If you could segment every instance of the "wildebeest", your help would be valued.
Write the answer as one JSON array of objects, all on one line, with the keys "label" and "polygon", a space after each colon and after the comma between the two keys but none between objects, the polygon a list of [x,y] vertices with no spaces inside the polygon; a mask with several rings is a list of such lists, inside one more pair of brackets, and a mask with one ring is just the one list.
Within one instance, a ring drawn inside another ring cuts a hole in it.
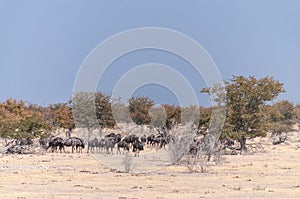
[{"label": "wildebeest", "polygon": [[114,133],[110,133],[104,136],[106,138],[112,137],[115,137],[117,135]]},{"label": "wildebeest", "polygon": [[22,146],[23,145],[32,145],[33,143],[33,141],[29,138],[22,138],[18,140],[17,139],[17,144]]},{"label": "wildebeest", "polygon": [[109,154],[109,153],[113,154],[113,150],[115,143],[114,144],[114,139],[110,138],[105,138],[107,139],[104,139],[105,148],[107,153]]},{"label": "wildebeest", "polygon": [[154,134],[150,134],[147,138],[147,144],[153,145],[154,143],[155,135]]},{"label": "wildebeest", "polygon": [[120,153],[121,154],[120,148],[123,148],[123,155],[125,150],[126,151],[129,152],[129,144],[128,143],[124,141],[121,141],[117,143],[117,154]]},{"label": "wildebeest", "polygon": [[143,137],[142,135],[140,139],[142,143],[146,143],[147,139],[146,135],[143,135]]},{"label": "wildebeest", "polygon": [[119,142],[120,140],[121,142],[121,134],[110,133],[110,134],[104,136],[105,139],[110,138],[108,139],[113,139],[113,141],[115,144]]},{"label": "wildebeest", "polygon": [[123,138],[123,141],[128,142],[126,143],[131,144],[136,141],[139,141],[139,137],[138,136],[134,134],[131,134]]},{"label": "wildebeest", "polygon": [[98,144],[98,140],[99,139],[95,138],[89,141],[88,142],[88,147],[87,152],[94,152],[94,148],[96,148]]},{"label": "wildebeest", "polygon": [[101,152],[104,150],[105,146],[105,139],[104,138],[100,138],[102,139],[98,140],[97,145],[98,151]]},{"label": "wildebeest", "polygon": [[135,153],[136,154],[134,155],[139,157],[139,152],[145,149],[144,148],[144,147],[142,142],[138,141],[134,141],[132,144],[133,148],[133,151],[131,151]]},{"label": "wildebeest", "polygon": [[61,138],[59,137],[55,137],[51,139],[50,140],[48,144],[48,147],[46,148],[47,150],[51,147],[52,154],[55,151],[57,151],[57,147],[60,151],[61,153],[63,149],[65,152],[64,147],[64,140]]},{"label": "wildebeest", "polygon": [[48,147],[49,142],[56,136],[51,135],[48,137],[41,137],[38,142],[39,142],[40,146],[44,149],[47,149]]},{"label": "wildebeest", "polygon": [[76,152],[78,152],[78,149],[80,149],[79,151],[83,152],[82,151],[82,150],[85,146],[83,140],[79,138],[75,137],[71,137],[67,139],[64,142],[64,146],[71,147],[72,147],[72,154],[74,151],[76,147]]},{"label": "wildebeest", "polygon": [[49,146],[48,145],[49,139],[47,138],[40,138],[39,141],[40,146],[45,149]]}]

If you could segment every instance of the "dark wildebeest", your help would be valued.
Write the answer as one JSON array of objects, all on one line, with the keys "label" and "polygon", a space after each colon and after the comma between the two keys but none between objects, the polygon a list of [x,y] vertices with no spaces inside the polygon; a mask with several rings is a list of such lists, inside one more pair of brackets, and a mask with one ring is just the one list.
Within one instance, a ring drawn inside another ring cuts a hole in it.
[{"label": "dark wildebeest", "polygon": [[97,145],[98,151],[100,152],[104,151],[105,145],[105,139],[104,138],[100,138],[102,139],[98,140]]},{"label": "dark wildebeest", "polygon": [[17,144],[22,146],[23,145],[32,145],[33,143],[33,141],[29,138],[22,138],[18,140],[17,139]]},{"label": "dark wildebeest", "polygon": [[78,152],[78,148],[80,149],[79,152],[82,152],[82,150],[84,147],[85,146],[83,140],[79,138],[75,137],[71,137],[67,139],[64,142],[64,146],[71,147],[72,147],[72,154],[74,151],[76,147],[76,152]]},{"label": "dark wildebeest", "polygon": [[94,152],[94,148],[96,148],[98,144],[98,139],[96,138],[93,139],[88,142],[88,147],[87,152],[89,153],[90,152]]},{"label": "dark wildebeest", "polygon": [[135,157],[138,156],[139,158],[139,151],[145,150],[144,149],[144,147],[142,142],[138,141],[134,141],[132,144],[133,148],[133,151],[131,151],[135,153]]},{"label": "dark wildebeest", "polygon": [[105,148],[107,153],[109,154],[109,153],[113,154],[113,150],[115,143],[114,144],[114,139],[112,138],[106,138],[105,140],[104,138]]},{"label": "dark wildebeest", "polygon": [[123,148],[123,155],[125,151],[129,152],[129,144],[128,143],[124,141],[121,141],[117,143],[117,154],[120,153],[121,154],[120,148]]},{"label": "dark wildebeest", "polygon": [[116,134],[114,141],[116,143],[120,142],[122,138],[121,139],[121,134]]},{"label": "dark wildebeest", "polygon": [[41,148],[45,149],[49,148],[48,147],[49,142],[56,136],[51,135],[48,137],[44,137],[39,139],[39,141],[38,141],[41,147]]},{"label": "dark wildebeest", "polygon": [[121,142],[121,134],[110,133],[110,134],[104,136],[105,139],[110,138],[108,139],[113,139],[113,141],[115,144],[119,142],[120,140]]},{"label": "dark wildebeest", "polygon": [[154,143],[155,135],[154,134],[150,134],[147,138],[147,144],[153,145]]},{"label": "dark wildebeest", "polygon": [[210,161],[210,159],[214,151],[213,151],[215,147],[212,147],[211,148],[209,139],[206,137],[199,139],[194,139],[192,143],[190,144],[189,149],[189,153],[192,155],[198,156],[201,155],[207,155],[208,157],[208,161]]},{"label": "dark wildebeest", "polygon": [[158,137],[154,137],[152,144],[153,146],[157,145],[155,146],[159,146],[162,138],[161,136],[156,136]]},{"label": "dark wildebeest", "polygon": [[63,149],[65,152],[64,147],[64,140],[62,138],[58,137],[55,137],[51,139],[50,140],[48,144],[47,150],[51,147],[52,154],[55,150],[56,152],[58,147],[61,153]]},{"label": "dark wildebeest", "polygon": [[146,135],[143,135],[143,137],[142,135],[140,139],[143,144],[146,143],[147,139]]},{"label": "dark wildebeest", "polygon": [[115,137],[117,135],[114,133],[108,133],[110,134],[103,136],[106,138]]},{"label": "dark wildebeest", "polygon": [[127,142],[129,145],[132,144],[134,143],[132,142],[139,141],[139,137],[134,134],[131,134],[123,138],[123,141]]},{"label": "dark wildebeest", "polygon": [[44,149],[47,149],[49,141],[49,139],[47,138],[40,138],[39,141],[40,146]]}]

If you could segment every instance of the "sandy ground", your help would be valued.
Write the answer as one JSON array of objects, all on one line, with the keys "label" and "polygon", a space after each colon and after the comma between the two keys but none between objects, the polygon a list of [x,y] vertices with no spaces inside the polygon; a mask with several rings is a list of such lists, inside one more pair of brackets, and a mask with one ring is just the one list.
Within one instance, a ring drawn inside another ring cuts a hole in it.
[{"label": "sandy ground", "polygon": [[[114,171],[106,167],[91,154],[84,153],[80,154],[62,153],[49,153],[38,155],[3,155],[0,159],[0,198],[117,198],[121,199],[132,198],[300,198],[300,141],[287,142],[289,143],[274,146],[270,144],[265,146],[266,152],[252,155],[231,155],[223,156],[223,160],[218,164],[209,164],[205,166],[205,172],[191,172],[186,167],[180,166],[168,166],[152,172],[142,173],[122,173]],[[116,154],[105,157],[107,158],[116,158]]]}]

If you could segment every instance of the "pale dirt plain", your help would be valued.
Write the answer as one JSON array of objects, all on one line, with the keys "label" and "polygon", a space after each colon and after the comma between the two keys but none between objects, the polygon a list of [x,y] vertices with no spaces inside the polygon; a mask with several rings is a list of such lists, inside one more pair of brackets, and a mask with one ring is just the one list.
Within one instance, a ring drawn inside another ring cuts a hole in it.
[{"label": "pale dirt plain", "polygon": [[[219,164],[209,163],[205,166],[205,172],[191,172],[186,166],[165,166],[151,172],[135,173],[126,173],[118,172],[107,167],[91,154],[85,153],[52,153],[20,155],[2,155],[0,159],[0,198],[17,198],[21,199],[34,198],[115,198],[123,199],[132,198],[250,198],[300,198],[300,133],[293,132],[285,144],[274,145],[266,138],[262,140],[265,151],[249,155],[223,155]],[[114,158],[116,154],[105,157]]]}]

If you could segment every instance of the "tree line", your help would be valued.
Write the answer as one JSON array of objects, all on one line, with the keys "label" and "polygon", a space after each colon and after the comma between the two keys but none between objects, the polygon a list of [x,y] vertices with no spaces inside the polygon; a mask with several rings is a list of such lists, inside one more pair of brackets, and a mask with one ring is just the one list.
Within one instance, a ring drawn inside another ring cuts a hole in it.
[{"label": "tree line", "polygon": [[[200,107],[196,106],[182,107],[175,105],[164,104],[159,107],[154,107],[154,101],[148,97],[132,97],[125,103],[120,99],[111,99],[111,95],[100,92],[93,93],[89,92],[79,92],[74,94],[67,103],[60,103],[43,106],[36,105],[23,100],[9,99],[0,103],[0,137],[16,139],[23,138],[31,138],[47,136],[50,132],[60,128],[71,129],[77,127],[92,129],[97,125],[103,128],[114,128],[118,122],[128,123],[132,121],[142,127],[149,124],[151,128],[164,128],[170,130],[175,126],[181,124],[193,124],[197,129],[197,133],[203,135],[209,134],[212,110],[218,105],[226,110],[226,117],[224,127],[221,131],[220,139],[229,139],[238,141],[241,145],[242,150],[246,150],[246,140],[252,138],[266,136],[266,132],[271,132],[275,135],[281,136],[283,134],[290,131],[292,126],[300,121],[300,105],[296,105],[286,100],[274,102],[280,93],[285,92],[283,84],[273,78],[267,77],[258,79],[252,76],[247,77],[239,76],[234,76],[225,82],[225,87],[221,89],[217,84],[211,88],[203,88],[201,92],[208,93],[218,104],[210,107]],[[92,101],[93,106],[90,105]]]}]

